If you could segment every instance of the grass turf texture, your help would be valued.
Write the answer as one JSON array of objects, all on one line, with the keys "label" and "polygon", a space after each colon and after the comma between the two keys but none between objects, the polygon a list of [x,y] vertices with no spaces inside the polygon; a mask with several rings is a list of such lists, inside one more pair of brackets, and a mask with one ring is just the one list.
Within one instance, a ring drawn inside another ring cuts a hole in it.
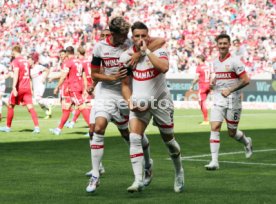
[{"label": "grass turf texture", "polygon": [[[233,154],[220,156],[220,160],[228,163],[221,163],[218,171],[206,171],[203,167],[211,157],[203,157],[195,158],[204,161],[184,160],[183,162],[185,169],[185,192],[178,194],[173,192],[174,173],[171,161],[168,160],[167,150],[163,144],[156,128],[150,125],[147,131],[151,147],[151,155],[154,160],[154,177],[150,186],[140,193],[130,194],[126,192],[126,188],[133,182],[133,178],[127,145],[119,136],[118,132],[113,124],[108,127],[105,140],[105,152],[103,162],[107,173],[101,179],[101,185],[94,194],[87,194],[85,190],[88,179],[84,175],[86,171],[90,170],[90,152],[87,138],[83,136],[86,132],[85,124],[82,118],[76,124],[74,129],[64,129],[59,137],[49,134],[48,129],[56,127],[59,120],[60,114],[57,107],[54,117],[49,120],[40,119],[41,134],[37,135],[32,135],[33,124],[27,110],[21,107],[17,107],[11,133],[0,133],[0,204],[33,203],[116,203],[172,203],[176,204],[181,203],[251,203],[276,203],[276,151],[256,152],[251,159],[245,159],[244,154]],[[202,119],[201,113],[197,110],[175,110],[175,127],[176,137],[182,149],[182,156],[188,156],[209,154],[209,126],[198,126]],[[252,137],[255,150],[276,149],[276,111],[266,110],[268,111],[243,111],[240,127],[248,136]],[[221,136],[221,153],[243,151],[243,146],[227,136],[225,123]],[[230,162],[249,162],[254,164],[239,164]],[[0,123],[1,127],[5,125],[5,119]],[[42,112],[38,112],[40,116],[44,116]],[[264,163],[270,165],[263,165],[259,163]]]}]

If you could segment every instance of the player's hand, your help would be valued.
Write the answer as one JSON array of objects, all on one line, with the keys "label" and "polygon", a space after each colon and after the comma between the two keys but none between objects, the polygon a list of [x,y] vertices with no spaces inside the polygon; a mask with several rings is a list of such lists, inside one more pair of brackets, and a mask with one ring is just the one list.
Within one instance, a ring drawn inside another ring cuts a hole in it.
[{"label": "player's hand", "polygon": [[17,92],[16,88],[12,88],[14,89],[12,91],[14,96],[17,97],[18,96],[18,92]]},{"label": "player's hand", "polygon": [[143,51],[145,53],[148,48],[147,49],[147,45],[145,41],[145,40],[141,40],[140,45],[140,50],[143,54]]},{"label": "player's hand", "polygon": [[194,90],[193,89],[192,85],[189,90],[190,91]]},{"label": "player's hand", "polygon": [[94,86],[91,86],[86,89],[88,90],[86,90],[89,95],[92,95],[94,90]]},{"label": "player's hand", "polygon": [[120,65],[119,71],[120,79],[122,79],[126,77],[128,72],[127,67],[126,67],[122,65],[121,67]]},{"label": "player's hand", "polygon": [[58,87],[56,87],[53,92],[56,96],[58,93]]},{"label": "player's hand", "polygon": [[141,56],[141,53],[140,52],[136,52],[134,53],[130,53],[128,54],[132,57],[131,58],[128,64],[129,64],[129,65],[134,67],[138,62]]},{"label": "player's hand", "polygon": [[86,90],[82,92],[84,93],[82,95],[84,99],[86,99],[88,95],[87,91]]},{"label": "player's hand", "polygon": [[230,95],[231,93],[230,89],[224,89],[224,91],[223,89],[221,93],[223,97],[226,97]]}]

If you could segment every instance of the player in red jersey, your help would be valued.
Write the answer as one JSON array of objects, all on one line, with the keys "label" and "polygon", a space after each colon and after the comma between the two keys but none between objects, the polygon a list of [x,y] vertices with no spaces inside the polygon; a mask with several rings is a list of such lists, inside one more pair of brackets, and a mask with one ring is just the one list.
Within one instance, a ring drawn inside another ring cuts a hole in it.
[{"label": "player in red jersey", "polygon": [[32,101],[32,93],[30,75],[30,65],[26,59],[21,56],[21,54],[22,48],[17,45],[12,48],[12,55],[14,58],[11,64],[14,73],[13,77],[13,81],[12,90],[7,107],[8,106],[6,127],[1,127],[0,130],[2,132],[10,132],[11,130],[11,126],[14,114],[14,109],[15,105],[26,105],[28,110],[31,115],[35,127],[33,133],[40,133],[39,125],[38,120],[37,114],[33,106]]},{"label": "player in red jersey", "polygon": [[66,100],[66,105],[63,109],[62,116],[60,123],[58,127],[54,129],[50,129],[50,132],[56,135],[60,135],[62,129],[65,123],[68,119],[70,115],[70,110],[73,104],[74,105],[75,105],[77,109],[79,109],[88,125],[89,125],[89,110],[85,108],[84,98],[85,98],[87,94],[86,89],[87,91],[87,84],[85,72],[84,72],[81,61],[74,56],[74,47],[70,46],[66,48],[66,52],[68,56],[67,60],[64,62],[63,67],[63,71],[59,82],[57,86],[54,91],[54,94],[57,94],[59,89],[63,84],[66,78],[68,85],[68,89],[67,87],[69,97],[70,97],[67,102]]},{"label": "player in red jersey", "polygon": [[207,125],[209,124],[208,117],[208,111],[207,107],[206,102],[208,95],[210,92],[210,77],[211,69],[210,67],[206,65],[205,61],[206,57],[202,55],[198,55],[197,57],[198,65],[196,71],[196,75],[194,79],[190,88],[190,91],[193,90],[195,84],[198,82],[199,87],[198,90],[199,104],[203,115],[204,121],[200,124],[203,125]]},{"label": "player in red jersey", "polygon": [[[85,58],[85,50],[83,47],[79,47],[77,50],[77,54],[78,58],[80,61],[82,65],[84,71],[86,75],[87,85],[88,89],[92,89],[91,88],[93,85],[93,81],[91,77],[91,62]],[[64,125],[69,128],[73,128],[80,114],[81,113],[79,109],[76,109],[71,122],[69,122],[68,125]],[[85,99],[86,108],[90,111],[92,107],[91,105],[91,101],[93,97],[92,93],[90,92]]]}]

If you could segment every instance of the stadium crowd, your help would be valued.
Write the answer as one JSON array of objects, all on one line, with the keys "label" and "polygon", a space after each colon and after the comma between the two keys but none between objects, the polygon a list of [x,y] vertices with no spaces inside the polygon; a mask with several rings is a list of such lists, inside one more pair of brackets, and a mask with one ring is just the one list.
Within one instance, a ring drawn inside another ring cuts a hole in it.
[{"label": "stadium crowd", "polygon": [[265,72],[273,73],[276,69],[276,51],[275,47],[276,39],[275,33],[276,2],[272,0],[210,0],[206,1],[192,0],[150,0],[146,1],[138,0],[113,0],[107,1],[99,0],[3,0],[0,3],[0,63],[8,66],[10,62],[11,49],[12,45],[18,44],[22,45],[26,54],[36,52],[40,54],[40,63],[53,67],[57,66],[59,50],[71,45],[77,48],[80,44],[86,47],[87,55],[91,56],[94,44],[99,40],[100,31],[107,27],[108,20],[114,16],[123,15],[128,21],[132,23],[138,20],[145,22],[151,30],[151,36],[164,37],[167,41],[166,46],[170,54],[170,73],[175,74],[184,73],[194,73],[196,68],[195,57],[203,53],[209,60],[218,55],[213,38],[220,33],[228,33],[233,40],[232,52],[242,57],[250,76]]}]

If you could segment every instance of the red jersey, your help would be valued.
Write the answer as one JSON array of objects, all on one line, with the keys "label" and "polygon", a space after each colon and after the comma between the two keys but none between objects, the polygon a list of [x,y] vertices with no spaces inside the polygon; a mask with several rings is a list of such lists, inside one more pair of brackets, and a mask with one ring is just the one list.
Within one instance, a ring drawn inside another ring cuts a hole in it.
[{"label": "red jersey", "polygon": [[210,84],[210,77],[211,71],[209,67],[203,64],[204,65],[199,65],[196,70],[196,73],[199,74],[199,82],[198,80],[199,85]]},{"label": "red jersey", "polygon": [[31,90],[30,77],[30,65],[26,59],[24,59],[21,55],[13,60],[11,64],[12,66],[13,71],[17,69],[19,70],[18,83],[17,81],[16,87],[18,91],[19,87],[21,88],[19,89],[27,89]]},{"label": "red jersey", "polygon": [[89,60],[85,59],[80,59],[80,60],[82,63],[83,68],[86,75],[87,81],[87,85],[88,87],[91,86],[93,81],[92,82],[91,71],[91,62]]},{"label": "red jersey", "polygon": [[84,87],[83,88],[83,83],[82,76],[84,71],[83,69],[82,62],[78,59],[74,57],[71,57],[64,62],[64,71],[68,73],[67,78],[68,76],[68,85],[69,91],[74,92],[82,92]]},{"label": "red jersey", "polygon": [[[69,84],[68,80],[68,76],[67,76],[62,84],[61,88],[64,92],[65,91],[68,89],[68,82]],[[65,62],[66,60],[62,62],[61,67],[61,71],[64,72],[65,72]]]}]

